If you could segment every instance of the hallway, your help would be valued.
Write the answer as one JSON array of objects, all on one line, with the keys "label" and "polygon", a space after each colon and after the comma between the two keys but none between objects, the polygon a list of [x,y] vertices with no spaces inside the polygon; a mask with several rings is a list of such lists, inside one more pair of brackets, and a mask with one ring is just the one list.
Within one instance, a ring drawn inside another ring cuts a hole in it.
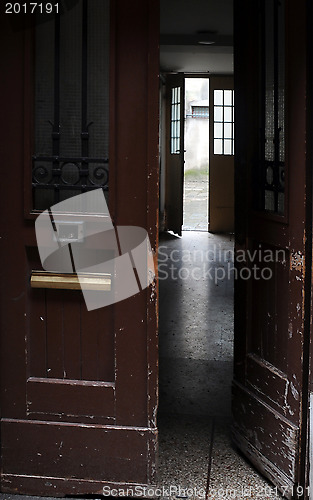
[{"label": "hallway", "polygon": [[159,333],[160,367],[159,436],[160,446],[160,486],[166,487],[173,486],[177,488],[177,496],[184,497],[187,489],[194,490],[194,498],[203,496],[208,487],[208,498],[251,498],[258,497],[264,499],[281,498],[274,488],[256,472],[252,466],[232,447],[230,436],[231,410],[231,389],[233,360],[233,236],[188,231],[180,238],[170,233],[161,233],[159,257],[160,313]]},{"label": "hallway", "polygon": [[[159,327],[160,335],[160,412],[230,417],[230,390],[232,375],[233,343],[233,264],[232,260],[233,244],[231,236],[215,235],[205,232],[191,232],[187,231],[181,239],[169,233],[161,235],[159,251],[160,319]],[[221,279],[224,274],[229,275],[229,279]]]}]

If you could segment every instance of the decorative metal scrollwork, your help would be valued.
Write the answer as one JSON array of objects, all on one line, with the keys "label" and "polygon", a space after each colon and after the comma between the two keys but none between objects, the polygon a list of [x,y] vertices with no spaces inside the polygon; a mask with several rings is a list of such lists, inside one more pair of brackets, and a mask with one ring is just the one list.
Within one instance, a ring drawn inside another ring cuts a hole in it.
[{"label": "decorative metal scrollwork", "polygon": [[63,163],[61,167],[61,174],[60,178],[63,183],[69,185],[73,184],[76,185],[79,183],[81,176],[81,166],[76,163],[70,162],[66,162],[68,163]]},{"label": "decorative metal scrollwork", "polygon": [[38,184],[39,185],[44,184],[48,181],[51,176],[47,167],[42,165],[37,165],[39,166],[34,167],[33,172],[33,182]]},{"label": "decorative metal scrollwork", "polygon": [[[32,158],[32,175],[33,209],[44,210],[53,205],[68,198],[100,187],[107,192],[109,188],[109,161],[107,157],[109,146],[109,79],[109,0],[96,3],[80,0],[77,7],[74,20],[72,11],[62,23],[60,15],[56,15],[50,19],[49,30],[36,32],[35,111],[35,153]],[[75,20],[75,26],[80,24],[79,39],[74,42],[78,48],[73,57],[73,67],[70,72],[67,67],[71,64],[66,58],[69,41],[74,41],[72,30],[67,30]],[[49,51],[49,58],[40,51],[44,45]],[[90,75],[95,73],[98,77],[91,80]]]},{"label": "decorative metal scrollwork", "polygon": [[[108,191],[109,177],[109,164],[107,159],[75,158],[65,158],[33,157],[32,185],[35,197],[40,192],[42,197],[44,197],[43,191],[46,190],[54,193],[52,200],[50,194],[47,200],[47,207],[44,206],[45,202],[41,202],[34,208],[41,209],[46,208],[52,203],[56,203],[61,199],[88,191],[94,189],[101,188],[105,191]],[[68,195],[64,192],[68,190]]]},{"label": "decorative metal scrollwork", "polygon": [[99,187],[99,185],[108,185],[109,175],[108,169],[105,168],[105,166],[99,166],[94,169],[93,173],[94,181],[90,176],[89,178],[90,182],[94,185],[98,187]]}]

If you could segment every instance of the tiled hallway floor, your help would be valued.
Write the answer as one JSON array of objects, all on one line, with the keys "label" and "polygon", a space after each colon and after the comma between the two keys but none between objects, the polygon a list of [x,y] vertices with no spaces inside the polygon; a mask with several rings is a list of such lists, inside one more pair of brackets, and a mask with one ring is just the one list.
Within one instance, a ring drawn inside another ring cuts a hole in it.
[{"label": "tiled hallway floor", "polygon": [[187,414],[230,417],[230,406],[233,354],[233,244],[231,236],[215,235],[205,232],[188,232],[180,238],[168,233],[161,235],[159,253],[160,316],[159,325],[160,373],[160,400],[159,407],[160,413]]},{"label": "tiled hallway floor", "polygon": [[230,437],[231,417],[231,388],[233,361],[233,238],[229,235],[214,235],[207,232],[186,232],[180,238],[168,233],[160,235],[159,271],[160,275],[160,321],[159,325],[160,367],[159,439],[160,445],[160,485],[165,487],[164,498],[170,485],[177,490],[177,497],[184,497],[188,493],[195,498],[207,494],[209,499],[228,498],[245,499],[256,498],[267,499],[282,498],[268,482],[233,448]]},{"label": "tiled hallway floor", "polygon": [[171,498],[209,499],[216,500],[221,498],[247,500],[251,499],[270,500],[279,499],[283,497],[262,477],[258,473],[232,445],[230,435],[231,418],[198,417],[194,415],[174,415],[170,416],[162,416],[159,420],[159,487],[163,494],[164,499],[170,498],[170,487],[172,487],[172,493]]}]

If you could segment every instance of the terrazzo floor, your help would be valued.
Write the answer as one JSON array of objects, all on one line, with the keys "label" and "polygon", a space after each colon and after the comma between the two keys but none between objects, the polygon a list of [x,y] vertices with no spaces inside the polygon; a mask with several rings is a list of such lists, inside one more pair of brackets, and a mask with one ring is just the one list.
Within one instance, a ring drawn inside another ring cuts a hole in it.
[{"label": "terrazzo floor", "polygon": [[164,499],[174,498],[207,499],[252,499],[271,500],[283,498],[268,481],[260,475],[232,445],[230,434],[230,418],[198,417],[194,415],[179,415],[175,416],[162,416],[159,420],[159,482],[158,487]]},{"label": "terrazzo floor", "polygon": [[[158,416],[160,456],[159,471],[160,479],[159,486],[163,488],[164,498],[206,498],[210,499],[229,498],[243,499],[258,498],[265,500],[283,498],[245,459],[232,445],[230,436],[231,418],[231,388],[233,361],[233,235],[214,235],[207,232],[184,231],[181,238],[169,233],[160,234],[159,270],[160,274],[160,313],[159,334],[160,356],[160,399]],[[170,485],[173,489],[170,496]]]}]

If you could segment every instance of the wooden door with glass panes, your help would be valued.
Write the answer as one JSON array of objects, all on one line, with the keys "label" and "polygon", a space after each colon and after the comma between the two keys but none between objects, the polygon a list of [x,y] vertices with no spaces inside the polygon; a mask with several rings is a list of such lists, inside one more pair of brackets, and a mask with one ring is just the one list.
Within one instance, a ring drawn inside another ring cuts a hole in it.
[{"label": "wooden door with glass panes", "polygon": [[[110,215],[115,225],[147,228],[154,252],[157,238],[158,116],[158,2],[142,0],[79,0],[63,3],[58,15],[50,14],[30,17],[1,15],[1,58],[4,70],[1,80],[2,114],[1,128],[3,165],[7,165],[6,183],[2,185],[1,208],[1,253],[2,263],[1,292],[1,492],[51,496],[101,494],[104,487],[154,483],[157,438],[155,417],[157,386],[156,296],[153,285],[120,302],[90,311],[86,307],[81,290],[69,289],[70,276],[59,276],[64,289],[55,288],[55,276],[41,268],[35,233],[35,220],[42,211],[79,195],[101,189],[109,205],[110,214],[102,213],[100,205],[91,203],[85,216],[90,226],[105,222]],[[66,238],[75,238],[75,229],[84,230],[79,209],[76,214],[59,212],[53,224],[65,227]],[[83,243],[98,263],[108,258],[100,239],[86,236]],[[35,272],[44,271],[45,286],[33,288]],[[76,220],[70,229],[66,224],[69,217]],[[113,272],[108,283],[113,286]]]},{"label": "wooden door with glass panes", "polygon": [[183,204],[184,182],[184,142],[185,120],[185,78],[183,73],[166,75],[166,157],[165,196],[165,229],[181,235],[183,223]]},{"label": "wooden door with glass panes", "polygon": [[[239,448],[274,485],[286,498],[298,498],[297,493],[304,492],[307,499],[305,463],[306,454],[308,398],[307,393],[310,320],[308,303],[311,278],[311,262],[307,236],[311,231],[307,217],[311,194],[309,190],[311,172],[307,162],[307,29],[307,1],[267,0],[263,2],[252,2],[248,0],[235,0],[235,110],[236,234],[235,249],[237,278],[235,282],[235,345],[233,395],[233,438]],[[243,11],[246,17],[244,31],[241,22]]]},{"label": "wooden door with glass panes", "polygon": [[209,171],[209,232],[234,232],[234,103],[233,76],[212,76],[210,79],[210,98],[209,102],[210,116],[209,126],[210,142]]}]

